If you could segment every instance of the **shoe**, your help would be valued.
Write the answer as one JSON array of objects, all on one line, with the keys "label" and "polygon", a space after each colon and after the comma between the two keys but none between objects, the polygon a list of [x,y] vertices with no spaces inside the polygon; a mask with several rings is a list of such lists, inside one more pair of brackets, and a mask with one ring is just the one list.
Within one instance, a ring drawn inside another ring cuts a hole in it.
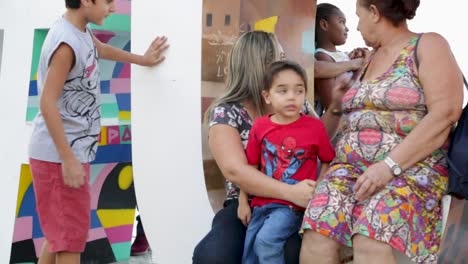
[{"label": "shoe", "polygon": [[150,250],[150,248],[147,240],[145,234],[138,234],[135,239],[131,247],[131,256],[138,256],[143,255],[149,252]]}]

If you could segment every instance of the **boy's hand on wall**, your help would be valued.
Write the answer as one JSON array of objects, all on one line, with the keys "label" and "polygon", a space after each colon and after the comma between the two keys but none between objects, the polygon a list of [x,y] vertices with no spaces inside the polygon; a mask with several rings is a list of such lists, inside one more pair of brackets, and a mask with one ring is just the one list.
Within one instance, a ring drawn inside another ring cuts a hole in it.
[{"label": "boy's hand on wall", "polygon": [[148,48],[143,57],[141,64],[143,66],[154,66],[159,64],[163,61],[165,60],[165,56],[163,56],[164,51],[168,50],[169,45],[167,42],[167,37],[164,36],[160,37],[158,36],[151,44]]}]

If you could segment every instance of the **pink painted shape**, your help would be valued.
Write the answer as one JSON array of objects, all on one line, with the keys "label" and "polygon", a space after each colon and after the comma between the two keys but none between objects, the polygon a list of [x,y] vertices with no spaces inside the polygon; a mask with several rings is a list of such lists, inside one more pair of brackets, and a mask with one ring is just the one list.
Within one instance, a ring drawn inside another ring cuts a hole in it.
[{"label": "pink painted shape", "polygon": [[115,33],[106,31],[107,32],[101,31],[96,31],[99,33],[94,33],[94,34],[100,41],[104,43],[108,43],[109,40],[115,36]]},{"label": "pink painted shape", "polygon": [[130,15],[131,13],[131,4],[130,0],[116,0],[115,3],[115,13],[120,14]]},{"label": "pink painted shape", "polygon": [[95,229],[90,229],[88,233],[88,237],[87,242],[88,242],[104,238],[107,236],[105,231],[104,228],[93,228]]},{"label": "pink painted shape", "polygon": [[133,229],[133,224],[128,224],[130,225],[117,226],[119,227],[106,228],[105,230],[108,239],[111,244],[131,241]]},{"label": "pink painted shape", "polygon": [[24,240],[31,239],[32,237],[32,233],[33,223],[32,225],[33,220],[32,216],[27,216],[29,217],[23,217],[17,218],[15,222],[13,238],[13,242],[23,241]]},{"label": "pink painted shape", "polygon": [[111,79],[110,82],[110,93],[120,94],[121,93],[130,93],[130,83],[131,83],[129,78],[118,78],[114,79]]},{"label": "pink painted shape", "polygon": [[131,72],[131,67],[129,63],[125,63],[123,66],[121,71],[118,77],[119,78],[130,78]]},{"label": "pink painted shape", "polygon": [[107,127],[107,144],[110,145],[115,145],[120,144],[120,128],[117,126],[111,126]]},{"label": "pink painted shape", "polygon": [[116,163],[110,163],[104,167],[96,178],[92,186],[91,187],[91,209],[97,209],[98,202],[100,193],[102,188],[102,186],[106,178],[112,170],[116,165]]},{"label": "pink painted shape", "polygon": [[41,252],[42,246],[45,241],[45,238],[44,237],[40,237],[42,238],[33,239],[33,241],[35,248],[36,253],[36,257],[39,257]]}]

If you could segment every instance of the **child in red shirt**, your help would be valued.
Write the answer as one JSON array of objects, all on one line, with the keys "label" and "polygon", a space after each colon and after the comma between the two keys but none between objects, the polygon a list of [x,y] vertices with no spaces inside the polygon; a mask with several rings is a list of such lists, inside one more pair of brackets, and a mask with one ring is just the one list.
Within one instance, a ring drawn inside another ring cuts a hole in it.
[{"label": "child in red shirt", "polygon": [[[298,64],[288,61],[279,61],[272,64],[266,74],[265,81],[265,89],[262,94],[266,103],[271,106],[274,113],[257,119],[254,123],[250,132],[246,153],[249,164],[261,169],[266,175],[289,184],[294,184],[306,179],[317,180],[317,157],[322,163],[321,175],[326,170],[330,161],[334,158],[335,154],[323,124],[319,119],[301,114],[301,110],[304,103],[307,90],[307,78],[304,69]],[[253,197],[250,205],[253,209],[252,215],[249,207],[247,194],[241,190],[239,201],[238,215],[244,224],[248,224],[242,263],[284,263],[283,245],[289,237],[299,230],[303,215],[304,209],[287,201],[257,196]]]}]

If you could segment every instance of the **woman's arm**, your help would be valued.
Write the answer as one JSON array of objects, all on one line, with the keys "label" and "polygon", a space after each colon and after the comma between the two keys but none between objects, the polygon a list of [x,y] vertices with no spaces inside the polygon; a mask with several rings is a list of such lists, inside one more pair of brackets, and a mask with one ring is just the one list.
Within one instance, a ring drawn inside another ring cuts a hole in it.
[{"label": "woman's arm", "polygon": [[229,125],[219,124],[211,127],[209,131],[209,146],[213,156],[225,177],[237,185],[243,190],[248,193],[258,196],[274,198],[288,201],[303,207],[306,207],[312,195],[315,188],[315,182],[310,180],[306,180],[294,185],[287,184],[268,177],[257,169],[249,165],[246,158],[244,150],[238,131]]},{"label": "woman's arm", "polygon": [[93,35],[93,39],[95,44],[98,51],[99,58],[128,63],[137,64],[143,66],[154,66],[162,62],[166,58],[162,54],[169,46],[167,43],[167,37],[158,37],[151,43],[144,55],[139,55],[128,52],[119,48],[114,47],[108,44],[103,43]]},{"label": "woman's arm", "polygon": [[[403,171],[409,168],[418,162],[426,158],[445,143],[452,127],[457,121],[462,111],[463,93],[463,88],[462,75],[459,68],[446,40],[438,34],[432,33],[427,33],[421,38],[419,47],[417,52],[420,63],[419,70],[419,78],[423,87],[428,113],[414,129],[409,133],[407,137],[388,154],[395,162],[399,164]],[[358,179],[355,185],[356,197],[357,201],[362,201],[377,191],[381,190],[393,177],[387,165],[382,161],[370,166]]]},{"label": "woman's arm", "polygon": [[424,91],[425,100],[428,108],[428,113],[414,129],[395,149],[390,152],[389,156],[401,166],[403,170],[407,169],[419,161],[427,157],[445,143],[452,127],[458,120],[462,112],[463,96],[463,81],[461,72],[446,40],[441,36],[435,33],[427,33],[422,36],[418,50],[418,57],[420,64],[418,71],[420,80]]}]

